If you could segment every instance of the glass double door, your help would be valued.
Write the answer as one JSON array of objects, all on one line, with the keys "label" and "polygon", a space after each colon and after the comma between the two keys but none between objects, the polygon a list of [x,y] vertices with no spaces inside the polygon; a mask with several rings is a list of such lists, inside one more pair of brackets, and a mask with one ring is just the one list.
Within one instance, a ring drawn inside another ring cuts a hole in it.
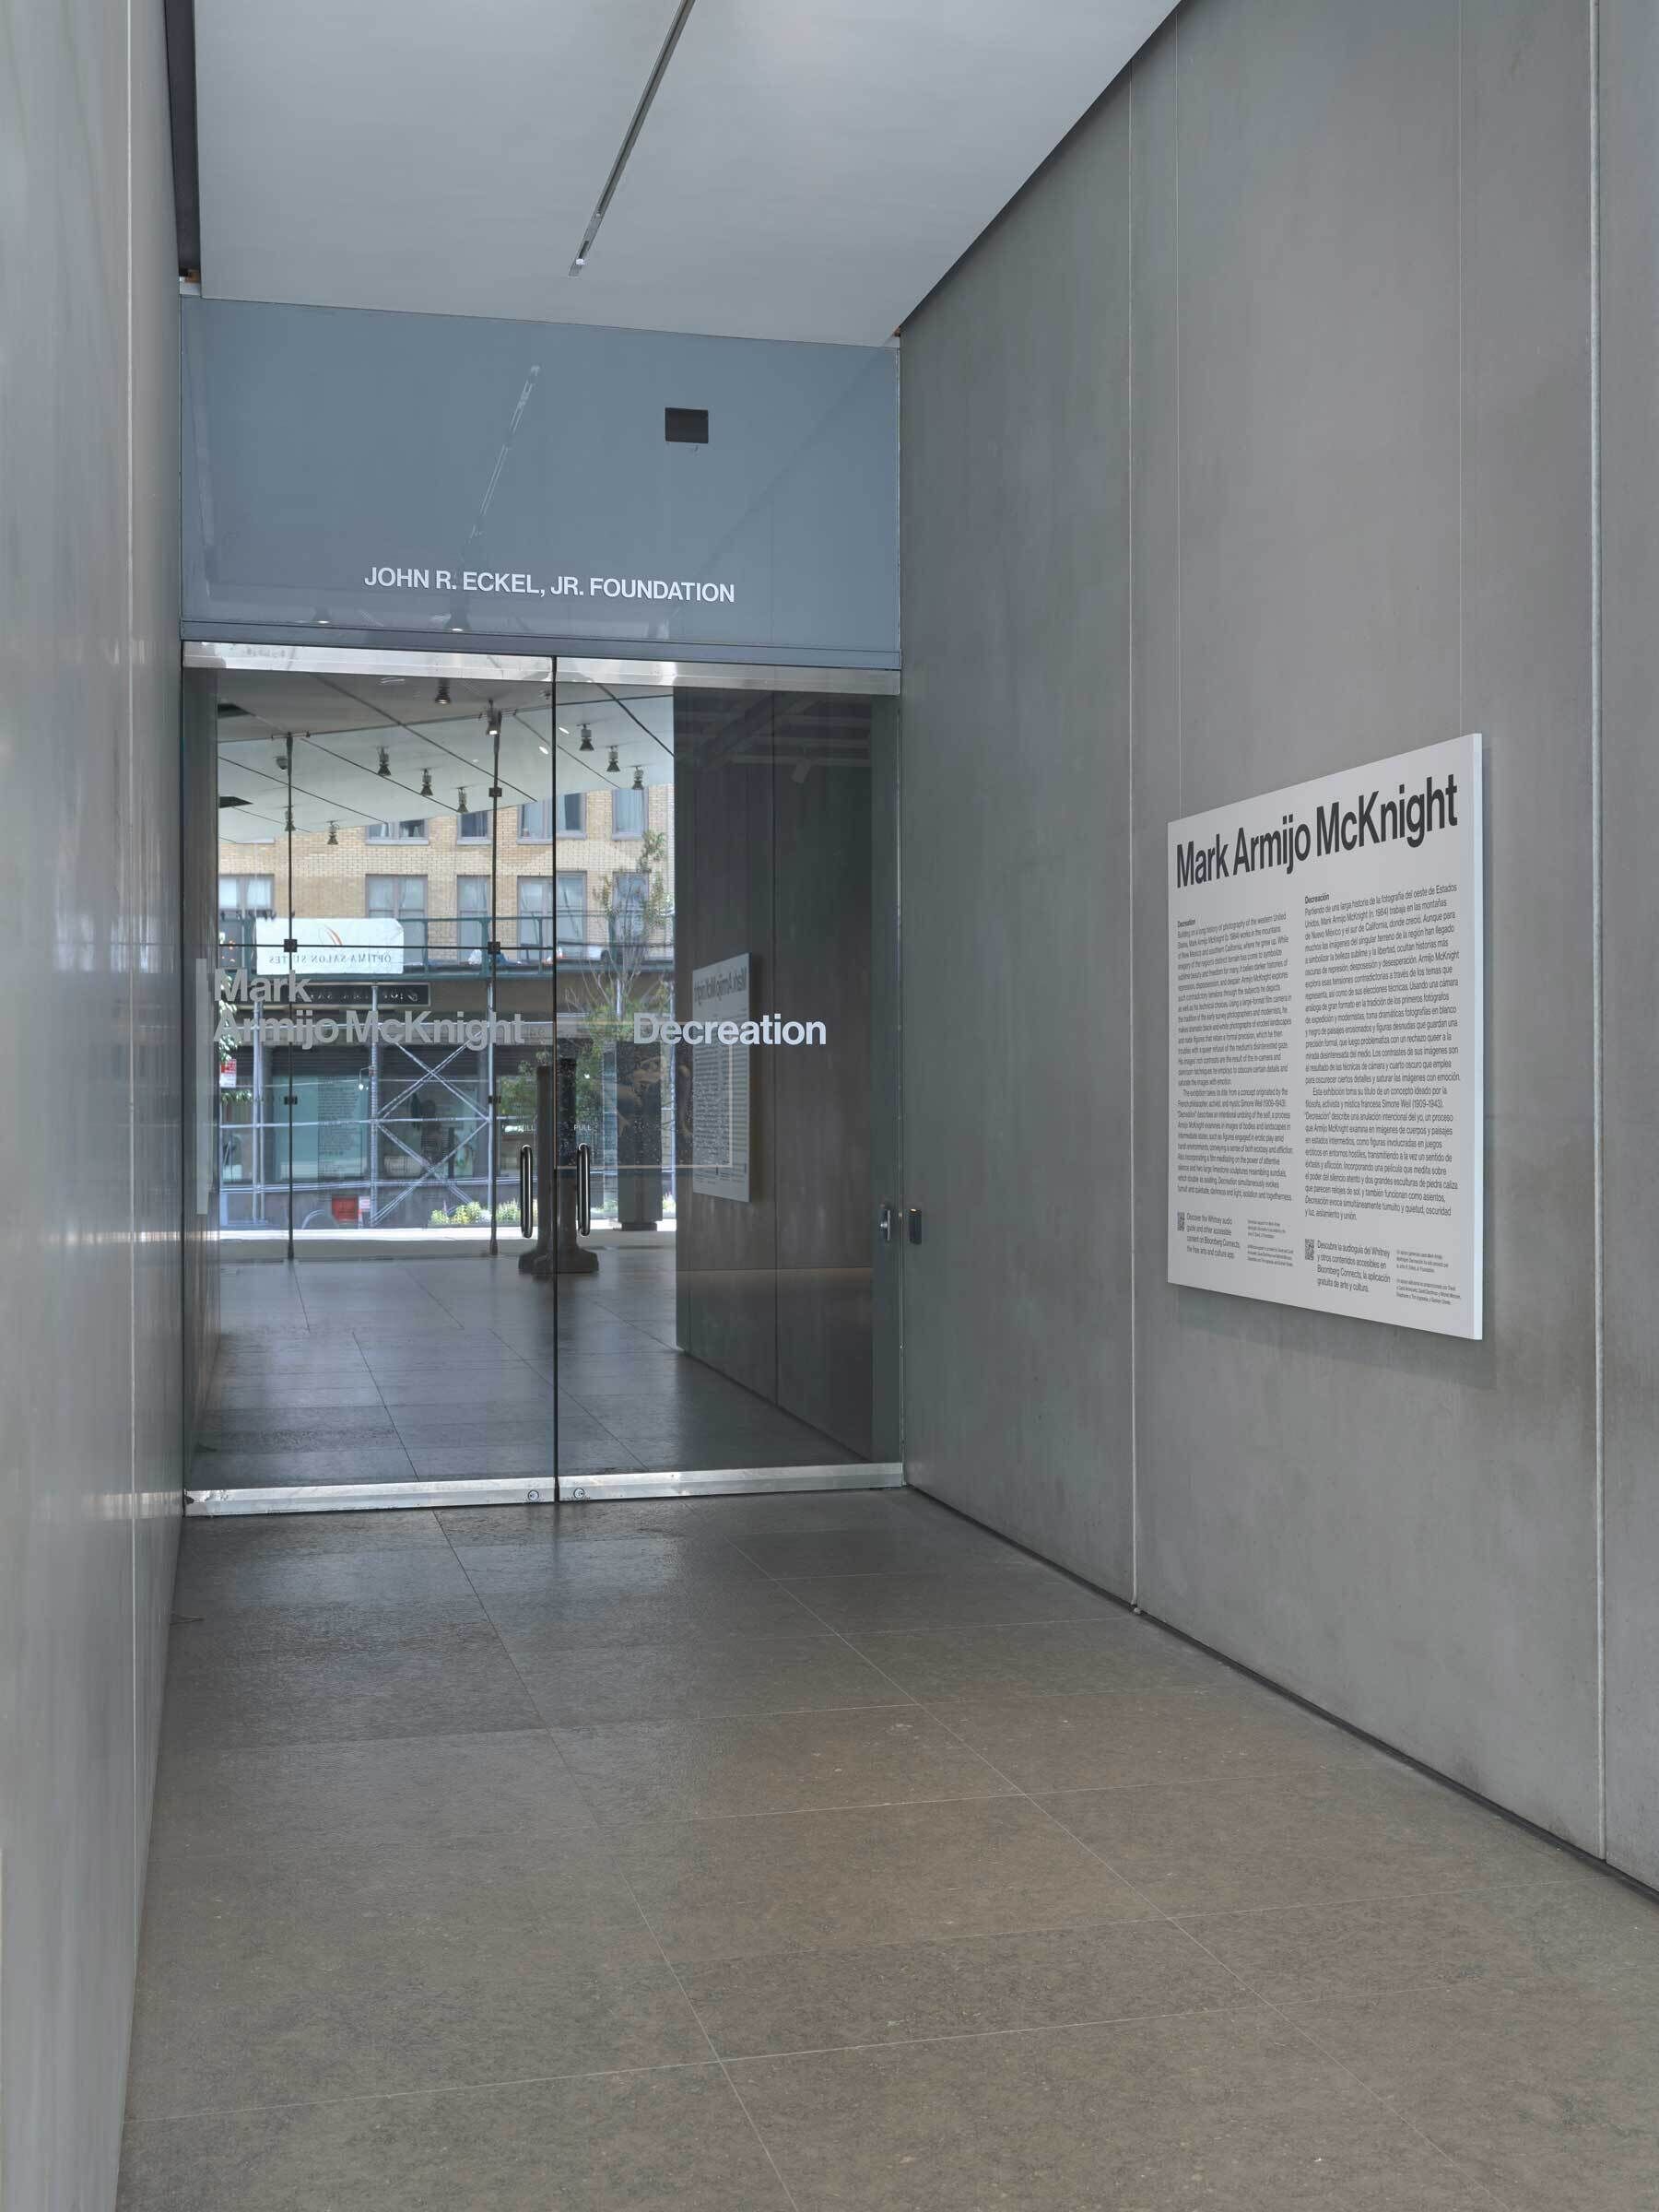
[{"label": "glass double door", "polygon": [[857,695],[652,682],[653,670],[312,652],[276,670],[226,659],[204,704],[218,832],[217,939],[206,959],[210,1207],[219,1230],[221,1344],[193,1488],[225,1504],[445,1499],[476,1502],[865,1479],[897,1463],[901,1219],[897,1134],[898,987],[891,702]]},{"label": "glass double door", "polygon": [[681,682],[674,686],[565,668],[558,684],[555,764],[560,956],[557,1018],[561,1159],[573,1161],[580,1210],[558,1228],[561,1482],[571,1490],[595,1475],[812,1470],[856,1480],[856,1469],[897,1462],[900,1272],[897,1080],[898,1008],[893,705],[868,696]]}]

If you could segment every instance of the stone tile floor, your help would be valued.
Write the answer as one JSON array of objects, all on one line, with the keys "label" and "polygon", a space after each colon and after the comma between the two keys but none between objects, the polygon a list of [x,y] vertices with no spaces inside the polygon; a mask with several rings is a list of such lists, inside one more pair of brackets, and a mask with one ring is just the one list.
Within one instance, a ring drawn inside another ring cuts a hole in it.
[{"label": "stone tile floor", "polygon": [[1201,1654],[912,1492],[191,1523],[181,1568],[133,2049],[123,2212],[613,2212],[659,2206],[684,2212],[1635,2212],[1659,2204],[1659,1904]]},{"label": "stone tile floor", "polygon": [[237,1488],[552,1476],[552,1408],[557,1381],[561,1471],[568,1477],[607,1471],[841,1465],[856,1454],[676,1347],[675,1244],[665,1237],[659,1246],[606,1250],[598,1276],[563,1278],[555,1289],[517,1274],[515,1243],[494,1261],[479,1255],[419,1260],[240,1262],[229,1256],[220,1271],[223,1339],[192,1480],[198,1488]]}]

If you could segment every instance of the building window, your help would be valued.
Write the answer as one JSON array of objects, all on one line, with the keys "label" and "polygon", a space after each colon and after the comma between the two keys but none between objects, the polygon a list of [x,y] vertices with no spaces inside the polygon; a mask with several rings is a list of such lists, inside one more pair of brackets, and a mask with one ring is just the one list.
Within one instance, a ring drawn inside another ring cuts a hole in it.
[{"label": "building window", "polygon": [[462,876],[457,878],[457,934],[458,948],[464,959],[485,949],[488,941],[489,900],[489,878],[483,876]]},{"label": "building window", "polygon": [[427,880],[424,876],[368,876],[365,879],[366,915],[396,919],[402,925],[406,964],[425,965],[427,954]]},{"label": "building window", "polygon": [[490,816],[488,810],[462,812],[457,818],[457,837],[459,841],[467,842],[488,841],[490,835]]},{"label": "building window", "polygon": [[614,940],[637,943],[644,937],[646,925],[646,910],[650,894],[649,880],[644,874],[618,871],[612,880],[610,911],[611,933]]},{"label": "building window", "polygon": [[553,803],[550,799],[522,804],[519,808],[519,837],[522,841],[539,842],[550,841],[553,835]]},{"label": "building window", "polygon": [[586,834],[586,794],[582,789],[561,793],[558,801],[558,820],[559,835],[565,837],[580,837]]},{"label": "building window", "polygon": [[365,828],[368,841],[398,842],[426,842],[428,838],[428,823],[425,817],[400,820],[371,822]]},{"label": "building window", "polygon": [[612,834],[618,838],[640,836],[643,834],[646,827],[646,792],[641,788],[623,787],[612,793]]},{"label": "building window", "polygon": [[551,878],[520,876],[517,888],[520,947],[525,954],[533,956],[547,953],[552,946],[553,886]]},{"label": "building window", "polygon": [[274,878],[267,875],[253,876],[220,876],[218,903],[221,917],[239,915],[253,918],[268,918],[274,914]]},{"label": "building window", "polygon": [[251,876],[220,876],[218,882],[218,935],[221,947],[235,956],[228,964],[241,967],[253,958],[256,939],[255,922],[274,915],[274,878],[267,875]]},{"label": "building window", "polygon": [[587,942],[588,929],[586,912],[587,880],[585,874],[578,872],[561,873],[558,876],[558,938],[561,945],[576,945]]}]

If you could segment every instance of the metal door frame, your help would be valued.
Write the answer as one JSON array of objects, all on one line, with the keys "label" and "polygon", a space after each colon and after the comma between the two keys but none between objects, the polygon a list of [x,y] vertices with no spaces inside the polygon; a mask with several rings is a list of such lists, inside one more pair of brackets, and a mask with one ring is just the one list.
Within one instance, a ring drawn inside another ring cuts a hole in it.
[{"label": "metal door frame", "polygon": [[[559,1469],[558,1355],[556,1324],[552,1383],[553,1445],[550,1480],[519,1477],[400,1483],[290,1486],[234,1489],[192,1485],[185,1489],[186,1517],[224,1517],[470,1505],[571,1503],[903,1488],[907,1480],[902,1461],[815,1466],[610,1473],[561,1479]],[[380,675],[478,681],[538,682],[557,688],[560,681],[655,688],[794,689],[838,695],[897,697],[900,681],[897,670],[810,667],[689,660],[605,659],[545,653],[506,655],[493,653],[191,641],[182,646],[184,668],[233,673]],[[557,1324],[558,1275],[552,1278]],[[557,1036],[557,968],[553,1030]]]}]

